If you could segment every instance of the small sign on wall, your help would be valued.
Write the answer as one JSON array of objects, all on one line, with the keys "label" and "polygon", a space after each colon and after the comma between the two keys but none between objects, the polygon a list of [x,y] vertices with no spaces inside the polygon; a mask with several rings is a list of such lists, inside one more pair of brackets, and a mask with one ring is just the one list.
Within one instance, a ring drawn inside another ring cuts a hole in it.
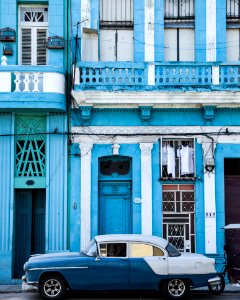
[{"label": "small sign on wall", "polygon": [[206,212],[205,215],[206,218],[216,218],[216,213],[214,212]]},{"label": "small sign on wall", "polygon": [[63,37],[57,36],[52,36],[48,38],[47,43],[47,48],[50,49],[64,49],[64,41]]},{"label": "small sign on wall", "polygon": [[0,30],[0,41],[10,42],[14,42],[16,39],[16,34],[15,30],[12,29],[8,27],[1,29]]}]

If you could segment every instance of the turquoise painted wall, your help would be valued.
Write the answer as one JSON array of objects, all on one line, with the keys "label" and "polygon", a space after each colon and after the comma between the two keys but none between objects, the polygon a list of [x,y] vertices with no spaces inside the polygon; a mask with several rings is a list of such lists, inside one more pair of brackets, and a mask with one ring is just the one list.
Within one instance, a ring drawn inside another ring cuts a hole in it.
[{"label": "turquoise painted wall", "polygon": [[11,113],[7,114],[2,113],[4,114],[0,114],[0,184],[0,229],[0,270],[1,268],[0,277],[0,284],[5,284],[14,283],[11,279],[11,269],[12,260],[11,258],[12,250],[13,218],[13,180],[14,172],[13,157],[11,154],[14,148],[14,140],[13,136],[1,136],[2,135],[7,135],[13,133],[13,117]]},{"label": "turquoise painted wall", "polygon": [[145,53],[144,47],[145,47],[144,43],[145,43],[144,35],[145,29],[144,31],[145,24],[144,26],[145,18],[144,14],[145,12],[144,5],[144,1],[134,1],[134,61],[137,62],[143,62],[144,60],[144,51]]},{"label": "turquoise painted wall", "polygon": [[47,131],[50,132],[56,131],[56,134],[47,135],[46,146],[46,204],[46,251],[48,252],[66,250],[67,248],[67,211],[68,213],[67,201],[67,135],[57,134],[58,132],[62,133],[67,131],[67,127],[66,116],[61,114],[49,114],[47,118]]}]

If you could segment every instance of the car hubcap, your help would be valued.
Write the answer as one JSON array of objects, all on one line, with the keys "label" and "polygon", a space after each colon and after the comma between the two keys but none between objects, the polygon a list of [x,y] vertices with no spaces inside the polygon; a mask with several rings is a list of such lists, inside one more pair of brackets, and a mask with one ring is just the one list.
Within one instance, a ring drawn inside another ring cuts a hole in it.
[{"label": "car hubcap", "polygon": [[173,279],[175,280],[171,280],[168,285],[168,289],[169,293],[173,296],[182,296],[184,294],[185,290],[185,285],[183,281],[179,279]]},{"label": "car hubcap", "polygon": [[59,281],[55,279],[50,279],[46,281],[44,285],[44,291],[47,296],[51,297],[55,297],[60,293],[61,289],[61,285]]}]

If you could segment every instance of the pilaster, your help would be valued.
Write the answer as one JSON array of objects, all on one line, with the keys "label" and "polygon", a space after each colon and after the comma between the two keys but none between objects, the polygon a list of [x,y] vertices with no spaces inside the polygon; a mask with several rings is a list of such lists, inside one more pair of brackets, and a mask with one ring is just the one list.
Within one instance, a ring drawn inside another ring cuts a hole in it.
[{"label": "pilaster", "polygon": [[152,153],[153,143],[140,143],[139,146],[140,146],[141,154],[141,184],[142,206],[141,219],[142,225],[142,234],[151,235],[152,235]]},{"label": "pilaster", "polygon": [[89,142],[87,143],[80,143],[79,145],[81,153],[81,189],[81,197],[80,201],[81,205],[81,216],[80,220],[81,228],[80,244],[81,249],[83,249],[87,246],[90,241],[91,223],[90,217],[91,209],[90,211],[91,203],[91,160],[93,144]]},{"label": "pilaster", "polygon": [[216,206],[215,183],[214,153],[216,144],[213,140],[208,140],[204,138],[202,142],[203,155],[204,163],[204,202],[205,224],[205,252],[208,254],[216,254],[217,250],[216,229]]}]

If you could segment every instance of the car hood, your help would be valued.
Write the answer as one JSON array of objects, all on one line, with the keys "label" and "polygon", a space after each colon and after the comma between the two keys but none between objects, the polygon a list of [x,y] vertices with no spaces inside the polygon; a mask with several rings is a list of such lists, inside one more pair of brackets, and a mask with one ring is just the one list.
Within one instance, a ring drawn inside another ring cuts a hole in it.
[{"label": "car hood", "polygon": [[78,252],[62,252],[58,253],[54,253],[44,254],[39,254],[31,255],[30,259],[29,257],[29,262],[41,261],[52,260],[65,259],[69,259],[77,257],[86,256],[82,253]]}]

